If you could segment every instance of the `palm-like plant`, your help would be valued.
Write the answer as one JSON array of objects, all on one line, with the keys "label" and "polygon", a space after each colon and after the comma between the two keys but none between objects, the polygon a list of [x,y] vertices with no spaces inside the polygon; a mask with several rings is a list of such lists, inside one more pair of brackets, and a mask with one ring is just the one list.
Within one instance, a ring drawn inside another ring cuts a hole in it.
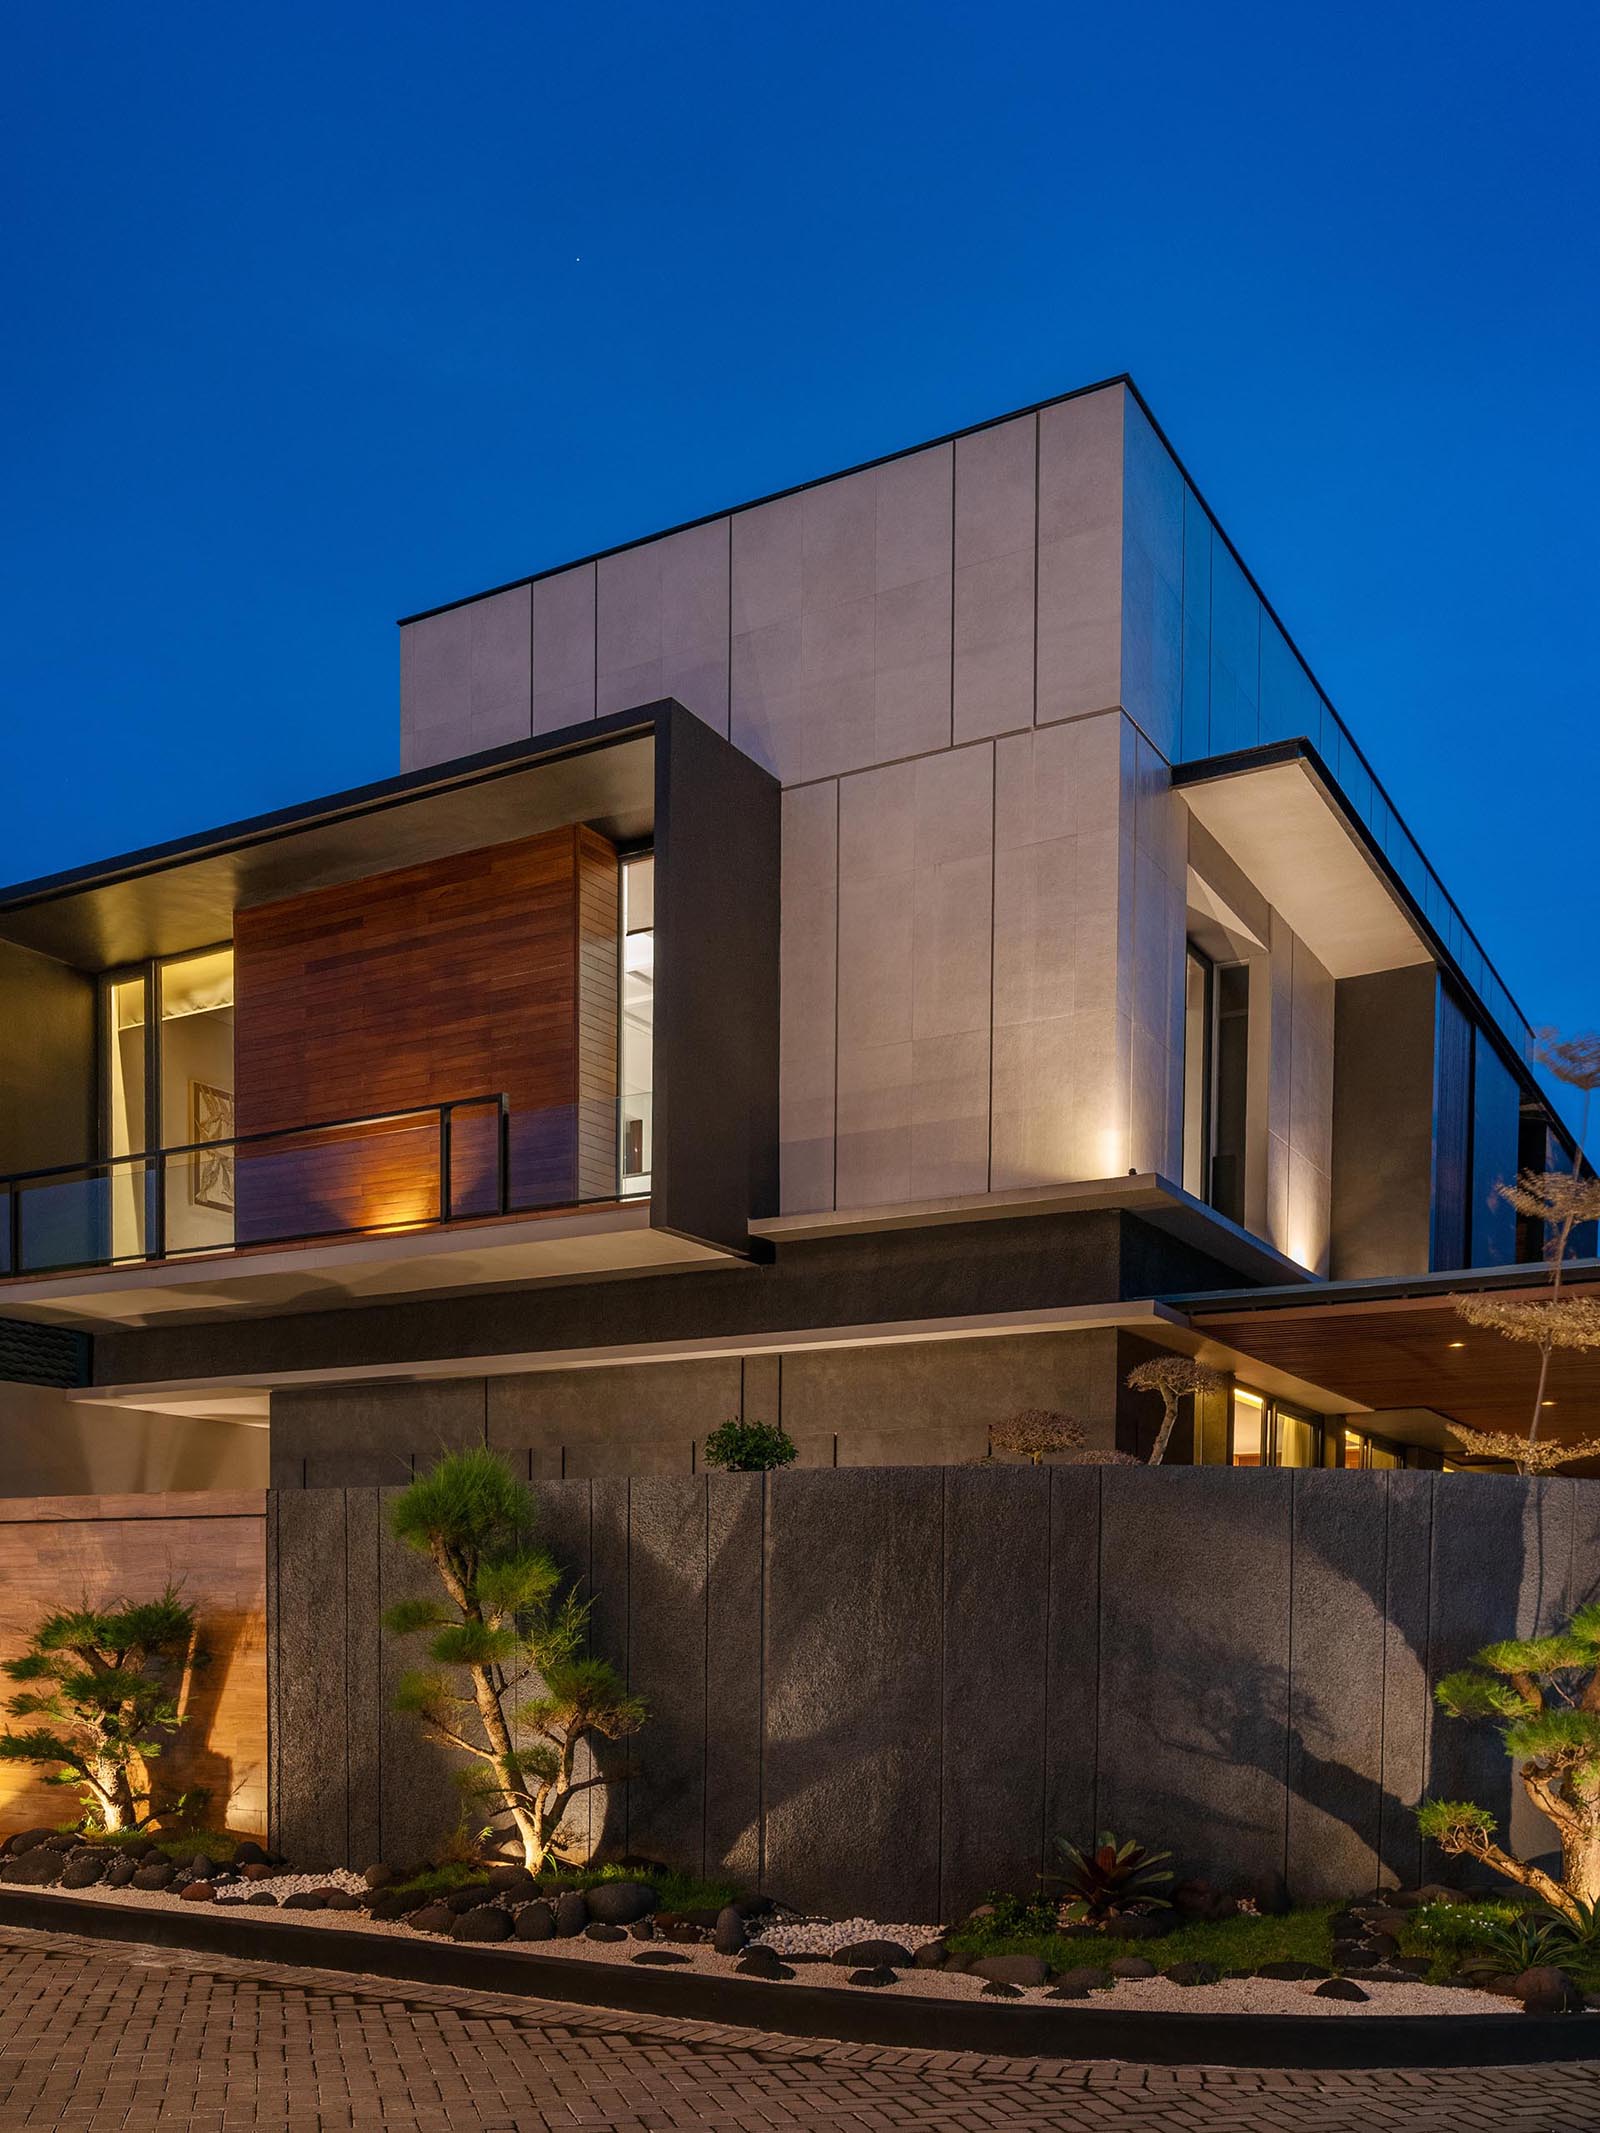
[{"label": "palm-like plant", "polygon": [[1058,1836],[1054,1844],[1063,1864],[1054,1879],[1062,1889],[1060,1916],[1061,1923],[1083,1922],[1099,1924],[1115,1914],[1168,1908],[1168,1899],[1156,1892],[1172,1881],[1169,1852],[1152,1852],[1134,1840],[1119,1841],[1109,1830],[1100,1834],[1094,1846],[1085,1850]]},{"label": "palm-like plant", "polygon": [[391,1517],[396,1536],[434,1564],[445,1596],[399,1603],[385,1613],[385,1626],[396,1635],[427,1634],[429,1667],[406,1673],[398,1687],[395,1706],[415,1714],[431,1737],[469,1756],[463,1788],[493,1811],[510,1814],[529,1870],[537,1873],[558,1844],[563,1818],[576,1795],[605,1779],[578,1775],[579,1750],[594,1737],[615,1740],[636,1733],[646,1714],[609,1662],[585,1654],[589,1603],[567,1588],[554,1558],[531,1539],[536,1506],[531,1492],[487,1449],[448,1454],[398,1498]]},{"label": "palm-like plant", "polygon": [[162,1755],[163,1738],[181,1727],[180,1695],[185,1667],[203,1663],[205,1655],[195,1649],[195,1616],[170,1585],[156,1600],[58,1612],[36,1625],[25,1652],[0,1668],[21,1690],[5,1706],[11,1718],[36,1722],[0,1736],[0,1762],[47,1765],[43,1782],[78,1790],[88,1826],[111,1833],[141,1829],[154,1814],[149,1764]]}]

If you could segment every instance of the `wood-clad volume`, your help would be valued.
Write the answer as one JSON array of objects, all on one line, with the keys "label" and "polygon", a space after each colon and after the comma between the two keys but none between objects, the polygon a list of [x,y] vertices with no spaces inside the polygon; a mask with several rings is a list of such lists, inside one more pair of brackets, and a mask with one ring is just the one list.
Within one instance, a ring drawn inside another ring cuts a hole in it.
[{"label": "wood-clad volume", "polygon": [[[571,827],[239,911],[235,931],[237,1133],[244,1135],[349,1120],[504,1092],[510,1107],[508,1167],[512,1208],[553,1207],[613,1193],[616,1181],[615,1135],[619,900],[616,850],[585,826]],[[442,1212],[438,1121],[424,1117],[239,1151],[237,1224],[240,1242],[431,1222]],[[454,1114],[450,1213],[460,1216],[495,1212],[495,1113],[490,1108]]]}]

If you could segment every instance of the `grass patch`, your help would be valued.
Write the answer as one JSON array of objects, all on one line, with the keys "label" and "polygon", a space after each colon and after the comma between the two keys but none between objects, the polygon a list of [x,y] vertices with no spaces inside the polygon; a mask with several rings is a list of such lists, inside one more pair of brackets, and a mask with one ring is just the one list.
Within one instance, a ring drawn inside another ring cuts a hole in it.
[{"label": "grass patch", "polygon": [[1270,1916],[1248,1916],[1182,1925],[1158,1940],[1139,1940],[1108,1934],[1094,1938],[1062,1935],[1054,1929],[1045,1910],[1013,1903],[997,1905],[994,1917],[953,1930],[946,1939],[955,1952],[980,1954],[1023,1953],[1041,1957],[1053,1970],[1106,1962],[1125,1956],[1142,1955],[1163,1969],[1177,1962],[1206,1961],[1224,1971],[1254,1969],[1267,1962],[1298,1961],[1331,1967],[1331,1921],[1340,1907],[1328,1905]]},{"label": "grass patch", "polygon": [[[656,1888],[659,1909],[669,1911],[722,1907],[738,1898],[742,1891],[732,1882],[707,1880],[674,1871],[631,1870],[612,1864],[588,1868],[541,1875],[538,1884],[540,1893],[551,1898],[567,1890],[583,1890],[614,1881],[641,1881]],[[442,1897],[462,1887],[486,1885],[487,1871],[484,1865],[448,1862],[391,1885],[393,1892],[426,1900]]]},{"label": "grass patch", "polygon": [[156,1828],[114,1832],[83,1832],[69,1824],[62,1834],[80,1835],[86,1844],[119,1850],[140,1849],[153,1844],[164,1855],[175,1860],[187,1861],[203,1853],[215,1866],[231,1865],[238,1845],[243,1839],[226,1833],[201,1829],[172,1834]]},{"label": "grass patch", "polygon": [[417,1897],[420,1902],[444,1896],[458,1889],[472,1885],[487,1886],[487,1871],[480,1865],[448,1862],[389,1885],[385,1892]]}]

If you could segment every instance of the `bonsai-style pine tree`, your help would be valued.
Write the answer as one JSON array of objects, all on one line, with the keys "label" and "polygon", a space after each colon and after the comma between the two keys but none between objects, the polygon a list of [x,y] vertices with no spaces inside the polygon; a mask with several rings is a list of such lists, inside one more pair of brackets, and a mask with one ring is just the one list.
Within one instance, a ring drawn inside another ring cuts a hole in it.
[{"label": "bonsai-style pine tree", "polygon": [[1066,1414],[1039,1409],[1022,1411],[990,1428],[991,1455],[996,1450],[1023,1458],[1037,1467],[1047,1457],[1069,1452],[1084,1445],[1085,1432],[1081,1424]]},{"label": "bonsai-style pine tree", "polygon": [[1583,1154],[1593,1093],[1600,1084],[1600,1033],[1564,1040],[1547,1030],[1540,1033],[1533,1056],[1558,1079],[1582,1092],[1582,1118],[1572,1171],[1522,1170],[1513,1182],[1496,1184],[1496,1192],[1524,1217],[1538,1221],[1544,1228],[1553,1278],[1548,1296],[1520,1299],[1473,1293],[1453,1298],[1454,1308],[1466,1322],[1536,1348],[1539,1359],[1530,1425],[1526,1439],[1510,1433],[1456,1427],[1452,1432],[1468,1456],[1510,1461],[1523,1474],[1541,1473],[1600,1452],[1600,1439],[1566,1444],[1540,1442],[1540,1427],[1552,1354],[1557,1350],[1600,1349],[1600,1301],[1563,1294],[1564,1267],[1574,1230],[1600,1218],[1600,1180],[1584,1174]]},{"label": "bonsai-style pine tree", "polygon": [[1491,1644],[1478,1652],[1470,1664],[1437,1683],[1434,1700],[1452,1717],[1489,1720],[1497,1726],[1530,1800],[1556,1826],[1563,1862],[1559,1879],[1510,1853],[1495,1841],[1496,1821],[1487,1810],[1467,1802],[1428,1801],[1419,1812],[1420,1830],[1450,1855],[1476,1858],[1504,1877],[1527,1888],[1578,1924],[1584,1907],[1600,1903],[1600,1601],[1579,1609],[1565,1629],[1544,1637]]},{"label": "bonsai-style pine tree", "polygon": [[1148,1461],[1151,1466],[1161,1464],[1177,1419],[1181,1399],[1218,1388],[1223,1381],[1219,1373],[1188,1356],[1174,1353],[1153,1358],[1136,1366],[1129,1372],[1125,1381],[1130,1390],[1157,1392],[1163,1401],[1163,1419]]},{"label": "bonsai-style pine tree", "polygon": [[393,1531],[436,1568],[444,1597],[403,1602],[387,1611],[384,1624],[397,1635],[428,1634],[429,1669],[408,1672],[399,1685],[395,1707],[415,1713],[431,1737],[471,1757],[462,1786],[493,1813],[508,1813],[517,1831],[527,1869],[537,1873],[557,1846],[563,1818],[575,1796],[604,1779],[576,1774],[579,1748],[594,1736],[612,1740],[636,1733],[646,1714],[610,1664],[583,1652],[590,1604],[562,1586],[562,1573],[551,1555],[531,1539],[536,1507],[532,1494],[493,1453],[479,1449],[448,1454],[403,1493],[392,1510]]},{"label": "bonsai-style pine tree", "polygon": [[47,1765],[43,1782],[77,1790],[82,1801],[86,1828],[113,1833],[142,1829],[155,1814],[149,1765],[162,1754],[162,1736],[175,1734],[183,1722],[178,1702],[185,1666],[203,1663],[204,1655],[194,1649],[195,1616],[170,1585],[157,1600],[54,1613],[37,1625],[22,1656],[3,1663],[3,1673],[22,1689],[5,1704],[11,1719],[36,1722],[0,1735],[0,1762]]}]

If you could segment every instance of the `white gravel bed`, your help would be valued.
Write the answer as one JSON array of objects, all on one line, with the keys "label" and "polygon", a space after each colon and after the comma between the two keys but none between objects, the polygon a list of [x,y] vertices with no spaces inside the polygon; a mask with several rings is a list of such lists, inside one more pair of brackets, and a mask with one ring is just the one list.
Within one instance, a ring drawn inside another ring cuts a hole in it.
[{"label": "white gravel bed", "polygon": [[[1310,1982],[1228,1978],[1212,1986],[1182,1987],[1158,1978],[1119,1981],[1111,1991],[1068,2002],[1049,2001],[1048,1988],[1028,1989],[1018,1999],[990,2001],[995,2006],[1057,2005],[1083,2013],[1114,2005],[1118,2011],[1275,2015],[1521,2015],[1520,2004],[1500,1996],[1419,1982],[1371,1982],[1365,2003],[1319,1998]],[[662,1940],[598,1942],[578,1936],[538,1943],[461,1944],[467,1951],[486,1944],[496,1953],[626,1966],[644,1949],[670,1950],[690,1959],[682,1964],[638,1967],[725,1977],[736,1974],[737,1958],[717,1955],[708,1947],[680,1946]],[[913,1969],[900,1972],[893,1986],[853,1989],[947,2000],[981,1999],[985,1980],[967,1974]],[[285,1915],[297,1926],[437,1941],[437,1935],[418,1936],[404,1923],[375,1921],[362,1912],[296,1910]],[[928,1926],[887,1927],[873,1920],[809,1923],[783,1931],[828,1930],[837,1946],[868,1938],[896,1939],[909,1946],[935,1936]],[[44,1892],[53,1896],[118,1901],[157,1910],[178,1907],[182,1899],[168,1892],[105,1889],[63,1890],[57,1887]],[[769,1990],[847,1988],[848,1968],[814,1962],[797,1964],[793,1981],[771,1981]],[[269,1885],[276,1894],[298,1887],[365,1886],[356,1875],[332,1872],[321,1876],[276,1876]],[[253,1914],[270,1925],[274,1913],[262,1905]],[[470,1983],[470,1970],[464,1966],[462,1984]]]},{"label": "white gravel bed", "polygon": [[834,1950],[872,1939],[895,1941],[914,1955],[918,1948],[941,1937],[944,1928],[922,1924],[884,1924],[870,1919],[857,1918],[840,1921],[816,1919],[772,1921],[757,1919],[750,1921],[750,1936],[781,1955],[793,1952],[815,1952],[831,1955]]},{"label": "white gravel bed", "polygon": [[[337,1888],[351,1894],[364,1895],[369,1892],[363,1876],[347,1869],[338,1869],[319,1874],[275,1873],[265,1882],[243,1880],[220,1887],[216,1895],[217,1904],[241,1904],[263,1887],[267,1887],[280,1904],[286,1895],[317,1889]],[[116,1895],[119,1891],[102,1889],[103,1894]],[[167,1892],[149,1892],[159,1897],[166,1896]],[[334,1913],[348,1918],[351,1913]],[[81,1893],[94,1894],[92,1888]],[[119,1893],[146,1893],[125,1891]]]}]

